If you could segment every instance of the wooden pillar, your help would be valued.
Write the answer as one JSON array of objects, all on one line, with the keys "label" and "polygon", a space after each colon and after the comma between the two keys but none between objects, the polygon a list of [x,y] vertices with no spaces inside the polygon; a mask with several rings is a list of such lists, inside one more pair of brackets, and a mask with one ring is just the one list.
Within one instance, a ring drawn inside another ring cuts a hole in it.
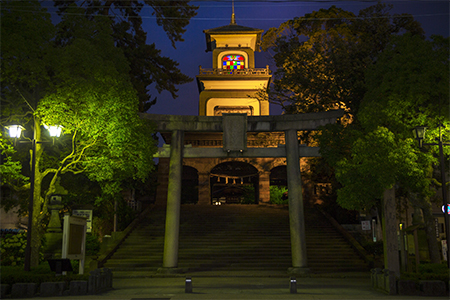
[{"label": "wooden pillar", "polygon": [[198,203],[200,205],[211,205],[210,177],[210,173],[206,172],[202,173],[198,172]]},{"label": "wooden pillar", "polygon": [[261,204],[266,203],[266,204],[270,203],[270,172],[262,172],[259,177],[259,203]]},{"label": "wooden pillar", "polygon": [[309,272],[307,265],[306,240],[305,235],[305,227],[303,201],[302,188],[302,184],[300,168],[297,130],[293,129],[285,131],[287,170],[288,189],[289,209],[290,231],[291,240],[292,268],[288,271],[291,273],[305,273]]},{"label": "wooden pillar", "polygon": [[169,178],[167,200],[166,222],[165,229],[164,253],[163,258],[163,268],[159,271],[166,273],[174,272],[178,266],[179,226],[180,222],[181,195],[182,177],[182,168],[184,137],[184,131],[177,130],[172,132],[172,135],[170,151]]}]

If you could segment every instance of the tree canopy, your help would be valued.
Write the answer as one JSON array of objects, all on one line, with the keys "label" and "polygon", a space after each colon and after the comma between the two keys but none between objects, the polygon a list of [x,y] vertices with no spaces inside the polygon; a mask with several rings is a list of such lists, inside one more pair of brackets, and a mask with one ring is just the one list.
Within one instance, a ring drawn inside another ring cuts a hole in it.
[{"label": "tree canopy", "polygon": [[345,206],[354,206],[360,208],[368,203],[359,203],[358,199],[376,199],[381,197],[383,190],[397,184],[412,192],[428,197],[434,194],[431,165],[439,163],[437,159],[437,147],[431,146],[424,151],[420,149],[411,131],[414,127],[426,124],[433,129],[429,133],[428,142],[432,142],[437,137],[439,124],[443,125],[444,139],[449,133],[449,113],[448,106],[449,90],[448,81],[449,53],[448,38],[434,37],[431,42],[419,37],[407,34],[393,37],[387,47],[379,56],[377,62],[366,71],[367,91],[362,102],[360,111],[357,116],[363,127],[351,147],[352,159],[344,158],[337,162],[337,176],[345,185],[339,192],[340,203]]},{"label": "tree canopy", "polygon": [[[139,100],[129,74],[129,62],[121,48],[115,47],[110,19],[98,17],[88,19],[80,15],[80,8],[73,6],[57,25],[52,24],[48,13],[41,8],[38,1],[8,1],[2,3],[1,20],[1,34],[4,47],[1,48],[1,64],[3,75],[1,79],[2,125],[20,122],[27,130],[26,138],[36,140],[36,169],[35,176],[32,243],[32,264],[36,266],[43,220],[47,215],[48,196],[58,191],[58,178],[66,173],[85,174],[92,180],[99,182],[105,194],[117,194],[121,189],[121,183],[127,179],[145,180],[153,168],[153,155],[156,149],[151,126],[139,118]],[[2,138],[3,156],[7,156],[4,161],[15,163],[7,168],[2,166],[2,175],[7,172],[11,181],[1,183],[9,184],[17,189],[30,188],[22,178],[18,178],[19,164],[10,158],[14,153]],[[43,125],[63,125],[64,136],[52,146],[45,143],[47,138]],[[34,8],[24,12],[23,6]]]},{"label": "tree canopy", "polygon": [[286,113],[302,113],[322,111],[331,109],[342,108],[351,114],[356,114],[366,89],[364,82],[364,73],[367,67],[371,65],[390,39],[393,34],[407,31],[419,35],[423,35],[423,31],[419,24],[409,15],[389,15],[391,7],[384,4],[380,3],[362,10],[357,15],[334,6],[307,14],[303,17],[298,17],[281,24],[279,28],[270,28],[263,37],[263,49],[271,53],[277,68],[274,74],[274,80],[269,92],[269,101],[282,105]]},{"label": "tree canopy", "polygon": [[175,99],[178,95],[176,85],[183,84],[193,80],[178,69],[178,63],[171,59],[161,55],[161,51],[157,49],[155,43],[147,44],[147,39],[151,41],[152,37],[148,37],[142,26],[141,10],[147,6],[153,9],[152,15],[156,17],[157,24],[163,27],[174,48],[177,41],[183,41],[182,35],[191,18],[195,16],[197,7],[189,4],[189,1],[172,1],[168,2],[151,0],[140,1],[132,0],[90,0],[81,2],[74,0],[55,0],[54,4],[58,9],[60,14],[64,15],[68,9],[77,3],[83,9],[82,13],[90,19],[97,17],[107,17],[111,22],[112,35],[116,46],[123,50],[130,67],[129,72],[133,86],[138,93],[139,99],[139,110],[145,113],[156,101],[156,97],[152,97],[150,91],[155,88],[157,92],[168,91]]}]

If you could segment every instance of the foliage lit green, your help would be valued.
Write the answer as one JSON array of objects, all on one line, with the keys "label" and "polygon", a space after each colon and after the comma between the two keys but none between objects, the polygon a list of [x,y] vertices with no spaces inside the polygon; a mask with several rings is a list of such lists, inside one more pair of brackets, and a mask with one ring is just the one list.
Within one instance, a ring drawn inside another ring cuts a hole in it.
[{"label": "foliage lit green", "polygon": [[286,187],[282,186],[272,185],[270,185],[270,203],[275,204],[288,204],[288,198],[284,196],[286,195],[288,191]]},{"label": "foliage lit green", "polygon": [[[380,199],[384,190],[390,188],[396,183],[413,193],[418,193],[425,197],[429,197],[436,193],[431,165],[438,164],[437,147],[430,146],[424,151],[418,147],[418,142],[413,138],[412,129],[416,126],[426,124],[434,129],[428,132],[427,142],[432,142],[437,135],[437,128],[440,121],[444,124],[443,133],[445,138],[449,136],[448,109],[449,86],[448,67],[448,38],[445,44],[437,38],[431,42],[416,36],[404,35],[394,38],[379,58],[377,64],[368,69],[366,77],[368,89],[357,117],[363,128],[354,134],[354,140],[351,147],[352,158],[342,157],[336,164],[336,175],[344,187],[338,191],[339,203],[345,207],[352,208],[370,207],[376,199]],[[446,156],[450,152],[446,148]]]},{"label": "foliage lit green", "polygon": [[[27,240],[27,232],[22,231],[17,234],[9,234],[5,236],[2,240],[0,245],[1,259],[1,266],[23,266],[24,263],[25,251]],[[41,250],[39,254],[40,256],[40,261],[42,261],[44,256]]]},{"label": "foliage lit green", "polygon": [[[81,14],[84,10],[72,5],[55,26],[51,21],[50,14],[41,8],[38,1],[4,1],[1,8],[1,24],[2,46],[1,50],[2,86],[2,125],[18,123],[26,128],[24,137],[29,140],[33,137],[38,141],[36,145],[36,165],[34,195],[32,245],[32,266],[37,264],[41,237],[45,228],[43,222],[48,216],[48,196],[65,190],[59,184],[61,177],[67,174],[84,174],[90,180],[98,183],[104,196],[96,200],[110,199],[121,191],[126,180],[145,181],[154,166],[152,158],[156,148],[152,133],[154,128],[139,117],[139,99],[129,74],[130,66],[122,49],[116,47],[110,22],[107,18],[99,17],[86,18]],[[9,168],[1,168],[3,179],[12,179],[1,183],[17,190],[30,189],[23,178],[18,177],[20,163],[24,166],[30,166],[16,154],[11,151],[4,154],[7,162],[11,162]],[[43,142],[50,141],[44,125],[63,125],[64,135],[53,144]],[[10,149],[11,142],[1,139],[2,149]],[[22,175],[28,177],[30,173],[28,167],[22,167]],[[16,148],[29,153],[29,145]],[[15,201],[14,196],[9,199]]]}]

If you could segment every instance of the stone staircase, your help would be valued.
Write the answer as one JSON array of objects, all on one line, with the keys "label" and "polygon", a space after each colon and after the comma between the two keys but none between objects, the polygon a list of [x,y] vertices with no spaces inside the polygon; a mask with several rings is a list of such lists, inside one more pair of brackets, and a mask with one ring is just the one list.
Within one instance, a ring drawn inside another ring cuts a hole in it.
[{"label": "stone staircase", "polygon": [[[221,271],[286,271],[291,265],[289,218],[287,208],[250,205],[233,205],[213,206],[183,205],[181,209],[179,252],[179,268],[186,269],[190,272]],[[164,238],[165,209],[155,207],[152,211],[129,236],[104,266],[112,269],[115,277],[148,276],[162,266]],[[305,209],[307,254],[309,267],[313,273],[365,271],[369,268],[346,241],[318,211],[313,209]]]}]

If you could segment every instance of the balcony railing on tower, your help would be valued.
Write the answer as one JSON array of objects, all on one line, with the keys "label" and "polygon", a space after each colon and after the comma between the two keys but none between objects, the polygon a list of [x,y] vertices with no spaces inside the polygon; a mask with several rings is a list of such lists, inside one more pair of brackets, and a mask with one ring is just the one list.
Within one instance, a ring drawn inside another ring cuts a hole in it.
[{"label": "balcony railing on tower", "polygon": [[205,69],[200,66],[199,67],[199,75],[237,75],[235,76],[243,75],[270,75],[269,65],[265,67],[267,68],[261,68],[243,69],[229,70],[217,68],[205,68]]}]

